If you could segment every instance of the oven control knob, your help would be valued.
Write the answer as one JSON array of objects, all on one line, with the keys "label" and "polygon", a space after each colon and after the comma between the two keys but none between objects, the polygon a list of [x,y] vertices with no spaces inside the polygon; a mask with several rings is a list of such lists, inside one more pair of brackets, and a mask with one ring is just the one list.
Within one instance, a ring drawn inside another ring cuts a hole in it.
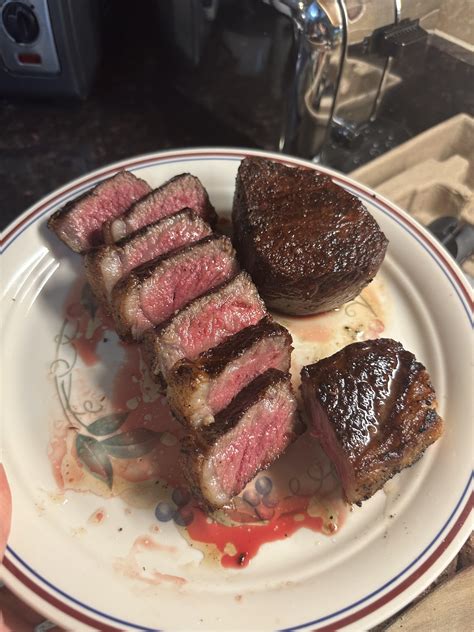
[{"label": "oven control knob", "polygon": [[2,14],[3,25],[6,31],[17,43],[28,44],[32,43],[37,39],[39,32],[39,27],[38,22],[34,13],[28,6],[21,2],[10,2],[4,8]]}]

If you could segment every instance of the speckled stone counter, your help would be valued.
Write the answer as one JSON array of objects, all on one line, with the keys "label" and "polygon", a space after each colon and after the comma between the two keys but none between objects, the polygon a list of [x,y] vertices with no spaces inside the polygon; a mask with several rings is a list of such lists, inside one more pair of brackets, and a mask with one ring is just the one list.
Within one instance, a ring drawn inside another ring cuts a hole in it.
[{"label": "speckled stone counter", "polygon": [[[256,147],[250,131],[240,124],[239,131],[227,121],[221,120],[219,111],[208,111],[189,98],[182,96],[174,86],[173,67],[168,53],[149,37],[136,39],[123,48],[118,31],[107,47],[91,95],[84,102],[0,98],[0,224],[2,229],[37,200],[70,180],[105,164],[138,154],[171,148],[201,146],[227,146]],[[329,147],[324,163],[347,172],[435,124],[460,112],[474,114],[474,74],[473,55],[435,36],[427,51],[422,67],[414,68],[406,64],[398,70],[402,79],[398,88],[382,104],[379,121],[360,147],[347,149],[337,145]],[[381,142],[387,130],[395,129],[393,143]]]}]

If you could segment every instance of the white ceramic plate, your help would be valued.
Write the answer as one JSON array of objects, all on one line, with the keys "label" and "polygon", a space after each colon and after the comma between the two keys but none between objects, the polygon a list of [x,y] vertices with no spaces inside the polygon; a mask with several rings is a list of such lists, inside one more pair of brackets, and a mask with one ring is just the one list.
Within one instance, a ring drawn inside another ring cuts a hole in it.
[{"label": "white ceramic plate", "polygon": [[[243,154],[283,157],[258,151],[200,149],[161,153],[135,158],[101,169],[68,185],[38,203],[9,228],[3,241],[3,457],[13,494],[13,524],[1,577],[22,599],[68,629],[236,629],[366,629],[400,609],[428,585],[452,559],[470,532],[472,435],[470,293],[461,272],[439,244],[410,217],[363,186],[323,168],[338,182],[363,200],[390,240],[387,257],[371,291],[332,318],[288,323],[296,338],[296,363],[304,363],[329,353],[356,337],[382,335],[398,339],[427,366],[437,391],[441,415],[446,419],[446,433],[415,466],[402,473],[364,505],[350,512],[338,532],[328,536],[303,527],[287,538],[264,545],[246,568],[234,569],[210,562],[173,522],[158,521],[154,512],[159,497],[146,485],[122,486],[123,495],[107,499],[87,491],[92,487],[99,495],[108,491],[100,466],[97,479],[88,475],[84,466],[75,471],[82,483],[68,490],[67,477],[75,464],[61,453],[68,431],[62,395],[69,396],[70,407],[90,423],[100,393],[107,394],[125,353],[111,333],[97,346],[98,362],[90,359],[90,366],[70,357],[72,331],[63,329],[65,301],[82,273],[79,257],[70,253],[45,230],[47,216],[67,201],[119,168],[127,168],[156,186],[175,174],[188,171],[200,177],[218,211],[225,216],[231,208],[235,174]],[[83,295],[82,306],[70,305],[72,324],[82,322],[84,338],[95,336],[93,317],[81,322],[82,312],[93,309]],[[127,480],[144,478],[137,469],[142,461],[114,460]],[[317,477],[309,465],[307,482],[329,480],[332,475],[321,460]],[[155,395],[148,401],[140,385],[138,403],[159,411],[161,404]],[[177,446],[172,432],[161,436],[161,455]],[[53,474],[50,458],[61,465],[60,477],[67,489],[60,490]],[[286,162],[315,168],[313,164],[289,157]],[[137,398],[124,398],[131,413],[137,406]],[[81,409],[74,397],[81,391]]]}]

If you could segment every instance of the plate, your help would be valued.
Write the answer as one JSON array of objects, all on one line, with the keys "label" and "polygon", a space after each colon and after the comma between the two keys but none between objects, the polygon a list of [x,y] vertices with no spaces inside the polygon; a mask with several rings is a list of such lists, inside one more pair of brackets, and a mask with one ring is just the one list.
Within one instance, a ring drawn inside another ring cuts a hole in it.
[{"label": "plate", "polygon": [[[446,433],[415,466],[401,473],[361,507],[345,512],[338,500],[337,483],[330,465],[311,443],[301,438],[281,469],[261,476],[251,483],[236,515],[217,517],[215,525],[188,511],[174,470],[179,432],[163,421],[168,413],[147,378],[138,353],[120,344],[91,301],[84,284],[80,258],[63,247],[46,229],[46,218],[67,201],[120,168],[128,168],[155,187],[177,173],[190,172],[201,178],[225,224],[231,207],[236,170],[243,155],[259,155],[315,169],[313,163],[260,151],[225,149],[196,149],[151,154],[117,163],[68,184],[27,211],[6,232],[3,243],[3,331],[4,401],[3,459],[14,497],[12,530],[0,577],[26,602],[66,628],[78,630],[230,629],[366,629],[395,613],[430,584],[455,555],[470,532],[472,435],[471,402],[471,296],[461,271],[442,248],[421,226],[395,206],[339,173],[316,167],[363,200],[391,242],[378,278],[360,297],[334,314],[310,319],[283,319],[295,337],[295,367],[328,354],[353,340],[381,335],[399,340],[427,366],[438,394],[440,412],[446,421]],[[278,518],[286,533],[268,535],[272,512],[284,496],[293,508]],[[251,559],[242,559],[238,546],[245,535],[247,552],[269,539]],[[105,434],[126,436],[98,447]],[[142,428],[133,426],[137,410],[144,411]],[[93,433],[84,428],[101,418]]]}]

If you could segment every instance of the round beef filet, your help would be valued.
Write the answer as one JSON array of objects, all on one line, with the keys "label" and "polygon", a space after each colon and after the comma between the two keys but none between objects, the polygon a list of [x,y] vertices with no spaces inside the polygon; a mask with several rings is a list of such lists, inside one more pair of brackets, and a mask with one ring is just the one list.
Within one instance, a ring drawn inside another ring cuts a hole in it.
[{"label": "round beef filet", "polygon": [[334,309],[351,300],[373,279],[383,260],[388,242],[378,225],[359,199],[334,183],[331,178],[310,169],[292,168],[263,158],[249,157],[242,161],[238,171],[233,206],[233,218],[235,245],[241,264],[251,275],[268,308],[290,315],[307,315]]}]

